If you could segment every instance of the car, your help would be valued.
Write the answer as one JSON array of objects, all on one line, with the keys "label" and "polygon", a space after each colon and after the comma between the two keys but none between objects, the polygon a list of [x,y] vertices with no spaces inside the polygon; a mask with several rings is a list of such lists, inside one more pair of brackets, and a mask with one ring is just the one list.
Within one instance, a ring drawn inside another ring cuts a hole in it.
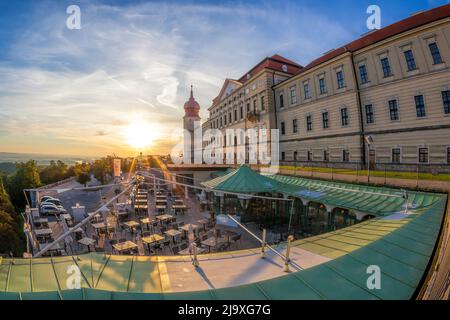
[{"label": "car", "polygon": [[42,202],[44,202],[50,199],[56,199],[50,196],[44,196],[39,200]]},{"label": "car", "polygon": [[45,206],[41,206],[40,210],[40,214],[44,216],[53,215],[57,216],[58,215],[61,213],[59,209],[58,208],[54,206],[44,205]]},{"label": "car", "polygon": [[46,207],[50,207],[55,209],[59,211],[59,213],[67,213],[67,212],[63,206],[59,206],[49,202],[44,202],[43,204],[42,202],[40,206],[41,208]]},{"label": "car", "polygon": [[[52,203],[58,206],[61,206],[61,201],[59,199],[53,198],[47,198],[44,200],[41,199],[41,203]],[[43,198],[45,198],[44,196]]]}]

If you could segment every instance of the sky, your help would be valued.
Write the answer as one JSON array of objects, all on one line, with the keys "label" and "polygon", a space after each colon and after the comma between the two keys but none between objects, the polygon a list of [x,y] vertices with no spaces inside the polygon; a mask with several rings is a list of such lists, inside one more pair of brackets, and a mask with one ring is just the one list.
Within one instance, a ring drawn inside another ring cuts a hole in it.
[{"label": "sky", "polygon": [[[183,105],[189,96],[190,85],[194,85],[194,96],[201,106],[201,119],[207,119],[207,110],[226,78],[238,78],[265,57],[278,54],[304,65],[328,51],[353,40],[366,32],[367,7],[372,4],[380,6],[382,28],[413,13],[450,3],[444,0],[328,1],[129,1],[125,0],[69,1],[16,1],[0,0],[0,152],[14,152],[95,156],[111,155],[128,156],[142,152],[167,154],[179,136],[182,127]],[[78,5],[81,11],[81,29],[68,29],[66,8],[71,5]],[[135,133],[133,127],[141,128],[153,143],[141,148],[131,146],[129,136]]]}]

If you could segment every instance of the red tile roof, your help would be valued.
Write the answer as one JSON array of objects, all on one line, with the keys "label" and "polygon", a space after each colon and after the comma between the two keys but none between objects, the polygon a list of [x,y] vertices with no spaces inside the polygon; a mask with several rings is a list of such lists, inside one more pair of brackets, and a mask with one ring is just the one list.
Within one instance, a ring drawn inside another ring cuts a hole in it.
[{"label": "red tile roof", "polygon": [[302,69],[299,73],[302,73],[320,64],[330,60],[346,52],[354,52],[363,48],[371,45],[401,33],[412,29],[450,16],[450,4],[448,4],[425,11],[411,16],[403,20],[397,22],[386,27],[368,34],[356,40],[330,52],[313,61]]},{"label": "red tile roof", "polygon": [[286,65],[288,69],[286,73],[294,75],[303,67],[296,63],[277,54],[270,57],[267,57],[260,62],[244,75],[238,79],[239,82],[244,83],[248,80],[247,75],[248,73],[252,77],[257,74],[262,70],[266,68],[277,71],[284,72],[281,66]]},{"label": "red tile roof", "polygon": [[248,81],[247,74],[250,74],[250,79],[255,75],[265,68],[277,71],[284,72],[282,69],[282,66],[285,65],[287,66],[287,74],[294,75],[298,73],[301,70],[302,66],[292,61],[277,54],[273,55],[273,56],[265,58],[250,70],[243,76],[237,80],[230,79],[226,79],[226,80],[218,96],[213,99],[213,105],[218,102],[223,92],[226,81],[230,81],[241,85]]}]

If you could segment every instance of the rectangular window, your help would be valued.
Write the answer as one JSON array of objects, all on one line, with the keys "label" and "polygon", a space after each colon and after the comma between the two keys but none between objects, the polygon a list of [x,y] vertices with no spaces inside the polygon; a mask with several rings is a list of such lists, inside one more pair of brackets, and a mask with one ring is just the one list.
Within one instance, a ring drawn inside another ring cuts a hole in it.
[{"label": "rectangular window", "polygon": [[429,46],[430,52],[433,60],[433,64],[440,64],[443,62],[441,57],[439,49],[436,43],[430,43]]},{"label": "rectangular window", "polygon": [[297,119],[293,119],[293,133],[297,133],[298,131],[298,123]]},{"label": "rectangular window", "polygon": [[304,86],[304,92],[305,100],[309,99],[311,98],[310,91],[310,87],[308,83],[305,83]]},{"label": "rectangular window", "polygon": [[260,100],[261,98],[261,110],[264,111],[265,109],[264,96],[261,96]]},{"label": "rectangular window", "polygon": [[329,125],[328,112],[323,112],[322,115],[323,124],[323,128],[325,129],[329,128]]},{"label": "rectangular window", "polygon": [[344,149],[343,152],[342,156],[343,154],[342,160],[343,158],[343,162],[349,162],[350,155],[349,151]]},{"label": "rectangular window", "polygon": [[279,96],[280,104],[280,108],[283,108],[284,106],[284,101],[283,94],[280,94]]},{"label": "rectangular window", "polygon": [[229,121],[228,121],[231,125],[232,119],[232,114],[233,113],[229,112],[228,117],[229,117]]},{"label": "rectangular window", "polygon": [[253,110],[256,114],[257,108],[257,100],[255,100],[257,99],[253,100]]},{"label": "rectangular window", "polygon": [[237,121],[238,120],[237,113],[237,109],[234,109],[234,121]]},{"label": "rectangular window", "polygon": [[320,78],[319,80],[319,84],[320,94],[326,94],[327,92],[326,84],[325,82],[325,78]]},{"label": "rectangular window", "polygon": [[294,161],[297,161],[297,158],[298,154],[296,150],[293,154],[293,157]]},{"label": "rectangular window", "polygon": [[338,89],[344,88],[345,86],[344,76],[343,71],[339,71],[336,73]]},{"label": "rectangular window", "polygon": [[415,101],[416,109],[416,113],[417,117],[425,117],[426,115],[425,106],[424,102],[423,95],[419,95],[414,97]]},{"label": "rectangular window", "polygon": [[308,161],[312,161],[312,153],[313,152],[309,151],[307,153],[307,159]]},{"label": "rectangular window", "polygon": [[285,152],[281,152],[281,160],[283,160],[284,162],[285,158]]},{"label": "rectangular window", "polygon": [[329,160],[329,152],[326,150],[324,150],[323,155],[323,160],[324,162],[328,162]]},{"label": "rectangular window", "polygon": [[392,163],[399,164],[401,162],[400,159],[401,155],[400,155],[401,153],[400,148],[396,148],[392,149],[392,160],[391,158]]},{"label": "rectangular window", "polygon": [[372,104],[370,104],[365,106],[366,118],[366,122],[367,124],[371,124],[374,123],[374,115],[373,108]]},{"label": "rectangular window", "polygon": [[311,131],[312,129],[312,117],[313,116],[309,115],[306,117],[307,127],[307,131]]},{"label": "rectangular window", "polygon": [[447,163],[450,164],[450,147],[447,147]]},{"label": "rectangular window", "polygon": [[250,103],[247,103],[246,107],[247,111],[246,109],[247,113],[247,115],[250,111]]},{"label": "rectangular window", "polygon": [[392,121],[400,120],[399,119],[398,105],[397,100],[390,100],[389,103],[389,110],[391,122]]},{"label": "rectangular window", "polygon": [[341,111],[341,122],[342,126],[347,126],[349,124],[348,113],[348,109],[346,108],[342,108]]},{"label": "rectangular window", "polygon": [[281,122],[281,135],[285,135],[285,122]]},{"label": "rectangular window", "polygon": [[240,110],[240,117],[242,120],[244,115],[243,114],[243,108],[241,105]]},{"label": "rectangular window", "polygon": [[380,59],[383,72],[384,78],[392,76],[389,60],[387,57],[382,59]]},{"label": "rectangular window", "polygon": [[225,114],[223,117],[224,121],[224,125],[227,125],[227,117]]},{"label": "rectangular window", "polygon": [[290,88],[290,94],[291,100],[291,104],[296,104],[297,102],[297,96],[296,87],[294,86]]},{"label": "rectangular window", "polygon": [[428,163],[428,148],[419,148],[419,163]]},{"label": "rectangular window", "polygon": [[414,57],[412,50],[408,50],[404,52],[405,59],[407,64],[407,68],[409,72],[410,71],[416,70],[416,65]]},{"label": "rectangular window", "polygon": [[450,90],[447,90],[442,92],[442,96],[444,109],[444,113],[446,114],[450,114]]},{"label": "rectangular window", "polygon": [[362,65],[358,67],[360,68],[359,69],[360,77],[361,84],[365,84],[368,83],[368,77],[366,65]]}]

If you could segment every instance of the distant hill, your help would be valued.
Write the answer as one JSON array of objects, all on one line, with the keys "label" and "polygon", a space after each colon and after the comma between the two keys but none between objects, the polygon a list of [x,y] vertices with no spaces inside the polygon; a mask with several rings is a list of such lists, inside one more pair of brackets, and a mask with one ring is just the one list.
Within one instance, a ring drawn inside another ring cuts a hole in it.
[{"label": "distant hill", "polygon": [[57,155],[42,154],[22,153],[18,153],[0,152],[0,163],[6,163],[25,162],[31,159],[36,160],[39,165],[48,165],[51,160],[60,160],[64,162],[69,165],[72,165],[79,161],[91,161],[94,159],[87,157],[79,156]]},{"label": "distant hill", "polygon": [[0,165],[0,172],[6,173],[8,175],[15,173],[16,169],[15,163],[9,162],[1,162]]}]

